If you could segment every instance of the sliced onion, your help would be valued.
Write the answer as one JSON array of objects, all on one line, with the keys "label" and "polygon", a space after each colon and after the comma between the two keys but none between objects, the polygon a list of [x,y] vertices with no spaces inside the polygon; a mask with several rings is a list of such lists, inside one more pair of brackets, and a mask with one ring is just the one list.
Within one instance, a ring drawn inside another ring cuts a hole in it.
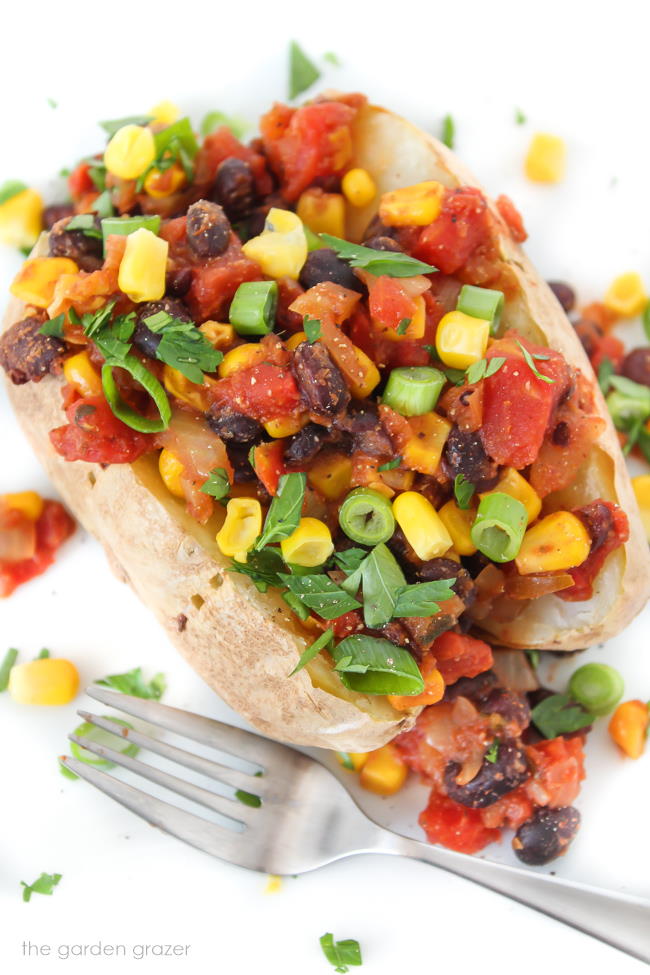
[{"label": "sliced onion", "polygon": [[213,500],[201,490],[211,471],[220,467],[225,469],[232,484],[233,472],[224,443],[209,427],[204,420],[181,410],[175,410],[169,427],[155,438],[157,444],[170,450],[184,466],[184,472],[181,479],[190,514],[200,523],[205,523],[213,512]]},{"label": "sliced onion", "polygon": [[499,678],[499,683],[507,689],[517,693],[526,693],[538,689],[540,685],[537,679],[535,672],[531,666],[523,650],[494,650],[494,662],[492,668]]},{"label": "sliced onion", "polygon": [[526,600],[533,599],[565,589],[574,585],[574,580],[571,575],[565,572],[524,576],[514,573],[507,576],[505,586],[505,592],[510,598],[518,600]]}]

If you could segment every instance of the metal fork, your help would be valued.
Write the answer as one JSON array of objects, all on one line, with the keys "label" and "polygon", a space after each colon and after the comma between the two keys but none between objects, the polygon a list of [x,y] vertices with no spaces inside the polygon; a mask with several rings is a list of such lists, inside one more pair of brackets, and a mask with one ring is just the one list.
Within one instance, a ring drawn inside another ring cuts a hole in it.
[{"label": "metal fork", "polygon": [[[236,865],[271,874],[296,875],[355,854],[377,853],[403,855],[423,861],[475,882],[570,925],[645,962],[650,962],[650,901],[565,880],[545,874],[464,855],[402,836],[373,823],[360,809],[340,781],[318,761],[287,746],[209,718],[93,685],[86,692],[95,700],[181,736],[257,767],[262,772],[246,772],[119,725],[118,736],[228,787],[260,797],[259,808],[241,803],[235,795],[225,796],[72,733],[70,739],[99,756],[227,818],[218,824],[153,796],[83,762],[66,756],[61,759],[64,765],[151,824],[205,852]],[[82,719],[115,734],[115,722],[80,710]]]}]

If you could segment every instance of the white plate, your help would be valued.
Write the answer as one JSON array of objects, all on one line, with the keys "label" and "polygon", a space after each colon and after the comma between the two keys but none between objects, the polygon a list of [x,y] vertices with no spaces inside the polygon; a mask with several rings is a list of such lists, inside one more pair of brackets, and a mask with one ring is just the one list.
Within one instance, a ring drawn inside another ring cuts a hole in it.
[{"label": "white plate", "polygon": [[[412,5],[399,20],[399,6],[334,4],[315,10],[279,3],[245,15],[245,44],[236,12],[137,9],[120,3],[96,14],[88,5],[38,12],[29,7],[12,12],[0,72],[3,92],[15,95],[3,108],[4,147],[0,179],[20,177],[54,193],[44,177],[102,145],[93,120],[141,111],[169,96],[197,119],[215,107],[253,119],[274,98],[284,98],[286,34],[298,34],[312,55],[336,50],[346,67],[327,71],[323,84],[365,91],[436,133],[446,111],[457,119],[457,149],[492,192],[508,192],[523,211],[531,237],[527,250],[545,275],[570,279],[584,302],[598,298],[615,273],[630,269],[649,272],[647,161],[650,142],[639,93],[644,91],[645,36],[631,3],[622,2],[601,21],[591,6],[588,38],[578,12],[548,3],[533,27],[522,23],[522,5],[469,3],[449,17],[431,5]],[[0,704],[2,795],[0,806],[0,958],[12,972],[31,957],[36,970],[72,970],[66,945],[124,945],[127,971],[162,971],[161,965],[198,972],[328,972],[316,940],[325,931],[361,940],[368,973],[435,969],[546,972],[553,966],[640,973],[640,964],[542,916],[420,864],[365,856],[283,884],[280,894],[264,895],[265,878],[214,861],[153,830],[84,784],[62,778],[55,757],[66,750],[66,733],[77,725],[76,709],[91,704],[83,695],[71,706],[48,710],[22,708],[3,695]],[[190,671],[131,592],[114,580],[95,541],[79,533],[49,572],[0,604],[0,653],[15,644],[26,659],[44,646],[77,662],[83,682],[138,665],[168,675],[168,703],[239,722]],[[584,824],[568,855],[551,866],[559,875],[648,895],[647,788],[648,756],[636,763],[619,758],[601,722],[589,739],[586,782],[578,801]],[[620,637],[580,658],[609,661],[622,670],[629,697],[650,697],[649,616],[646,612]],[[0,393],[0,490],[49,489]],[[521,161],[530,136],[535,129],[554,131],[568,140],[568,179],[558,187],[532,187],[521,175]],[[427,793],[414,783],[407,793],[386,801],[360,793],[360,803],[385,823],[420,836],[416,821]],[[34,896],[29,906],[20,901],[19,880],[33,881],[44,870],[64,876],[52,898]],[[141,944],[191,945],[185,957],[135,959]],[[0,256],[0,286],[3,294],[21,258],[5,251]],[[577,663],[572,658],[552,668],[558,689]],[[486,852],[490,858],[512,860],[508,840]],[[85,967],[111,965],[87,947]],[[27,940],[51,953],[25,956]],[[525,110],[529,123],[514,125],[515,107]],[[292,29],[291,8],[301,15],[301,30]],[[174,43],[159,54],[172,25]]]}]

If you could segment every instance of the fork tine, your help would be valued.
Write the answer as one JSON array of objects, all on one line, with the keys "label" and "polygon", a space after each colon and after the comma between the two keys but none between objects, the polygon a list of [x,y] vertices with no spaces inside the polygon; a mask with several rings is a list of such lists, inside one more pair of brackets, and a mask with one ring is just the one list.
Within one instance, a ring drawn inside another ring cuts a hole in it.
[{"label": "fork tine", "polygon": [[207,776],[226,785],[262,796],[267,789],[267,780],[255,776],[212,761],[146,735],[134,729],[117,726],[114,721],[90,713],[80,709],[77,714],[86,721],[122,738],[132,742],[136,745],[170,760],[187,768]]},{"label": "fork tine", "polygon": [[234,727],[204,716],[185,711],[151,700],[147,700],[107,689],[94,684],[86,689],[86,693],[95,700],[178,734],[227,753],[235,757],[244,758],[260,767],[264,767],[263,763],[283,758],[288,747],[271,741],[256,734]]},{"label": "fork tine", "polygon": [[235,799],[219,795],[171,774],[142,762],[128,755],[71,733],[68,738],[94,754],[109,761],[128,769],[152,782],[223,815],[232,820],[244,823],[249,820],[252,809]]},{"label": "fork tine", "polygon": [[68,756],[60,756],[63,765],[149,823],[195,847],[209,854],[234,863],[245,865],[241,856],[240,833],[229,830],[148,794],[125,783],[104,772]]}]

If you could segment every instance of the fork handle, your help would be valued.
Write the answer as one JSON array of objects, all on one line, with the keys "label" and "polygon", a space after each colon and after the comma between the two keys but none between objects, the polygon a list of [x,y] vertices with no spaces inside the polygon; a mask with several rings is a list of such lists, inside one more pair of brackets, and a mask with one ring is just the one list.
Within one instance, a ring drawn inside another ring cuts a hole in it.
[{"label": "fork handle", "polygon": [[403,855],[426,862],[468,879],[546,914],[633,956],[646,963],[650,963],[650,902],[632,896],[600,889],[560,879],[543,873],[488,861],[427,844],[382,830],[376,852]]}]

